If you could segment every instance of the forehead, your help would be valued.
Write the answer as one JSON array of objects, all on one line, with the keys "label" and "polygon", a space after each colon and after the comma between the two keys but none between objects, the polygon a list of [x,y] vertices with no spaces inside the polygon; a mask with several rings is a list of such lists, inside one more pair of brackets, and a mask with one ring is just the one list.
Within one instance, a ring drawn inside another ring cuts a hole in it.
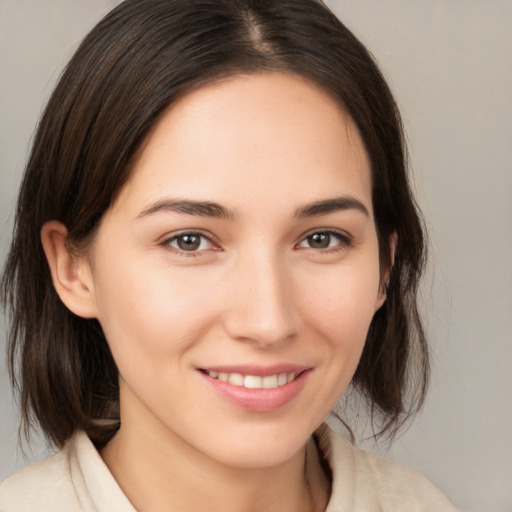
[{"label": "forehead", "polygon": [[371,187],[370,164],[359,133],[354,123],[337,102],[317,86],[299,76],[285,73],[236,76],[196,89],[171,105],[148,138],[135,165],[130,179],[121,192],[118,202],[147,202],[162,194],[170,194],[175,197],[210,199],[236,207],[236,194],[253,192],[260,200],[285,202],[291,197],[299,204],[347,193],[360,197],[371,213]]}]

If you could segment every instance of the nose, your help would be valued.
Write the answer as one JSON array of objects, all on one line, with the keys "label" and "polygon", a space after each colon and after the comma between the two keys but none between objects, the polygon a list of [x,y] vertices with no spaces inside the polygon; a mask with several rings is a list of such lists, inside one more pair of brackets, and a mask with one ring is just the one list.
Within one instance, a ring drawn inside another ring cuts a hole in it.
[{"label": "nose", "polygon": [[243,259],[238,262],[235,270],[229,279],[231,283],[228,292],[230,294],[229,307],[224,316],[224,325],[227,332],[232,338],[257,344],[261,347],[268,347],[288,341],[296,335],[299,328],[300,318],[295,306],[296,302],[293,293],[293,285],[289,270],[278,258],[268,254],[262,253]]}]

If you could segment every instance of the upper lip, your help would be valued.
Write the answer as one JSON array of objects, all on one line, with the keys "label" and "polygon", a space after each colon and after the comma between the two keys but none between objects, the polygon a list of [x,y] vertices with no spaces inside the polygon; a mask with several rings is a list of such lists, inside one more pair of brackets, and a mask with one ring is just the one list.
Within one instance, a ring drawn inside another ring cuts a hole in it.
[{"label": "upper lip", "polygon": [[236,373],[244,375],[267,376],[272,375],[276,375],[284,373],[295,373],[297,374],[312,368],[311,366],[299,364],[282,363],[284,364],[278,364],[266,366],[246,364],[242,365],[216,365],[200,367],[197,369],[208,372],[229,373]]}]

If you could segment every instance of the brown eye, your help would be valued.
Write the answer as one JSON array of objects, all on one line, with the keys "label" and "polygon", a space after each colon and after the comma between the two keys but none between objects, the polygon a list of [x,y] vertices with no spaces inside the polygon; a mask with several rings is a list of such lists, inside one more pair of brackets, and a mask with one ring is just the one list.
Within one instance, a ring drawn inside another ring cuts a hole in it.
[{"label": "brown eye", "polygon": [[319,231],[311,234],[302,240],[299,245],[300,248],[305,248],[321,250],[329,249],[340,248],[350,245],[351,239],[346,235],[331,231]]},{"label": "brown eye", "polygon": [[320,249],[324,249],[329,247],[331,242],[331,235],[328,233],[315,233],[307,238],[308,243],[311,248]]},{"label": "brown eye", "polygon": [[199,233],[183,233],[173,237],[169,240],[168,245],[175,249],[185,252],[196,252],[208,249],[212,247],[211,241],[205,236]]},{"label": "brown eye", "polygon": [[180,249],[187,251],[193,251],[198,249],[200,245],[201,241],[200,237],[196,235],[184,235],[177,238],[177,244]]}]

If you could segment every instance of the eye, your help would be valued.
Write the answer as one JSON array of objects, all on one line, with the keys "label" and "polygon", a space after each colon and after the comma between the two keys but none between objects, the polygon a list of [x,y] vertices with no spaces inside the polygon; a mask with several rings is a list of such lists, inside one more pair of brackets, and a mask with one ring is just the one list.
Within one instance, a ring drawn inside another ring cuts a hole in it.
[{"label": "eye", "polygon": [[165,241],[165,245],[182,252],[194,253],[210,249],[214,247],[212,241],[202,233],[192,232],[184,232],[179,234],[178,234]]},{"label": "eye", "polygon": [[322,250],[335,248],[350,245],[350,239],[348,236],[338,232],[332,231],[319,231],[312,233],[302,240],[298,245],[298,247]]}]

